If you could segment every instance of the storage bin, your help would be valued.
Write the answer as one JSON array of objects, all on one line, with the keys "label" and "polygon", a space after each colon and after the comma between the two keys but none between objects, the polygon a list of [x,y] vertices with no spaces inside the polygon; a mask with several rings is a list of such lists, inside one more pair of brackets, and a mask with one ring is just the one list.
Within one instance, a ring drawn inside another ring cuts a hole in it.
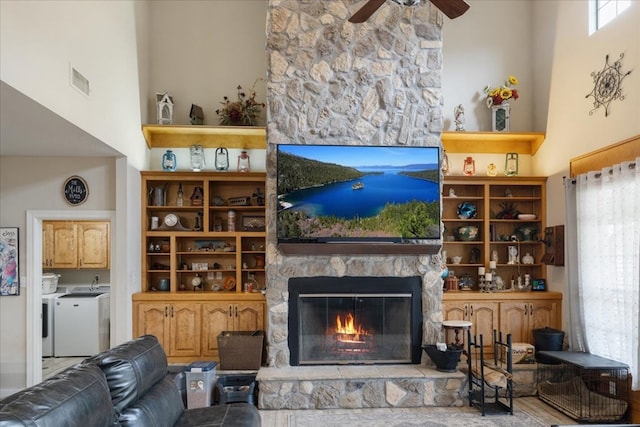
[{"label": "storage bin", "polygon": [[42,293],[43,295],[47,294],[51,294],[56,292],[58,283],[58,279],[62,275],[53,273],[42,273]]},{"label": "storage bin", "polygon": [[244,374],[242,375],[224,375],[219,377],[215,385],[215,400],[216,404],[226,404],[242,402],[250,403],[255,405],[257,400],[256,375],[250,374]]},{"label": "storage bin", "polygon": [[223,331],[217,338],[220,360],[220,370],[258,370],[261,366],[264,331]]},{"label": "storage bin", "polygon": [[547,358],[539,354],[540,351],[562,351],[563,347],[564,335],[565,335],[564,331],[553,329],[554,328],[544,327],[546,328],[535,329],[531,330],[533,335],[536,355],[535,355],[537,362],[542,363],[552,364],[559,363],[554,360]]},{"label": "storage bin", "polygon": [[215,381],[217,361],[201,361],[190,364],[185,371],[186,377],[187,405],[188,409],[211,406]]}]

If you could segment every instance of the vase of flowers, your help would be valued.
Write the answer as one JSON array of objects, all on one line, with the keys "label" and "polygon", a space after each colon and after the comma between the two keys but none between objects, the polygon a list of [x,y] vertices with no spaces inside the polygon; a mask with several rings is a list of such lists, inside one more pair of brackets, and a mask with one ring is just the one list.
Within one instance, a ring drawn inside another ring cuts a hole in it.
[{"label": "vase of flowers", "polygon": [[226,96],[223,97],[223,101],[220,102],[223,107],[215,111],[219,118],[219,124],[224,125],[249,126],[255,126],[259,115],[262,110],[266,105],[264,103],[256,101],[256,97],[255,86],[258,81],[264,79],[257,79],[249,91],[245,92],[240,84],[237,88],[237,101],[232,101]]},{"label": "vase of flowers", "polygon": [[492,109],[492,130],[495,132],[508,132],[510,125],[510,108],[509,101],[518,99],[519,95],[518,91],[513,87],[519,83],[516,76],[509,75],[503,85],[493,87],[488,84],[483,91],[486,95],[485,101],[488,108]]}]

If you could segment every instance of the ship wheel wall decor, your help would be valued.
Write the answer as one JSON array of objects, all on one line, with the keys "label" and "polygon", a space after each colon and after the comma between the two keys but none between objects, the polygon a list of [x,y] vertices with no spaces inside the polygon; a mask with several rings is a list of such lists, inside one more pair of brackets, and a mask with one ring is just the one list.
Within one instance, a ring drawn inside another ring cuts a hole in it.
[{"label": "ship wheel wall decor", "polygon": [[594,83],[594,88],[585,98],[592,96],[594,98],[593,105],[594,108],[589,111],[589,115],[593,115],[593,113],[603,105],[605,109],[605,117],[607,117],[609,112],[609,104],[614,100],[624,100],[624,96],[622,92],[621,84],[623,79],[631,73],[631,71],[621,72],[622,62],[625,53],[621,53],[619,59],[612,64],[609,64],[609,55],[607,54],[605,58],[605,67],[600,71],[595,71],[591,73]]}]

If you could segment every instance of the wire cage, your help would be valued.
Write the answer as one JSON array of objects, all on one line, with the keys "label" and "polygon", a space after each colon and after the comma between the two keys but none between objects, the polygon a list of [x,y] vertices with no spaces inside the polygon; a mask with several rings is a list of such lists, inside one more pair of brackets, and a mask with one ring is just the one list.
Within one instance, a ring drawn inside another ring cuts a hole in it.
[{"label": "wire cage", "polygon": [[537,373],[538,395],[540,399],[574,419],[578,421],[593,422],[602,422],[617,421],[623,419],[629,407],[631,382],[628,367],[622,363],[618,366],[594,368],[575,365],[563,362],[555,364],[538,363]]}]

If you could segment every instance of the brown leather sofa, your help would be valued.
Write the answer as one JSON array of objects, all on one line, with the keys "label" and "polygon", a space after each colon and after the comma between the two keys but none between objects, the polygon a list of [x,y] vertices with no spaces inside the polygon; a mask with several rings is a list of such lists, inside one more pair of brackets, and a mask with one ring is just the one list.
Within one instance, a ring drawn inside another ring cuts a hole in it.
[{"label": "brown leather sofa", "polygon": [[185,409],[186,396],[184,384],[184,372],[173,373],[169,371],[164,351],[154,336],[148,335],[113,348],[88,359],[47,380],[0,400],[0,427],[19,426],[45,426],[88,427],[113,426],[160,427],[165,426],[194,427],[203,426],[245,427],[261,426],[260,413],[255,406],[248,403],[238,403],[190,409]]}]

